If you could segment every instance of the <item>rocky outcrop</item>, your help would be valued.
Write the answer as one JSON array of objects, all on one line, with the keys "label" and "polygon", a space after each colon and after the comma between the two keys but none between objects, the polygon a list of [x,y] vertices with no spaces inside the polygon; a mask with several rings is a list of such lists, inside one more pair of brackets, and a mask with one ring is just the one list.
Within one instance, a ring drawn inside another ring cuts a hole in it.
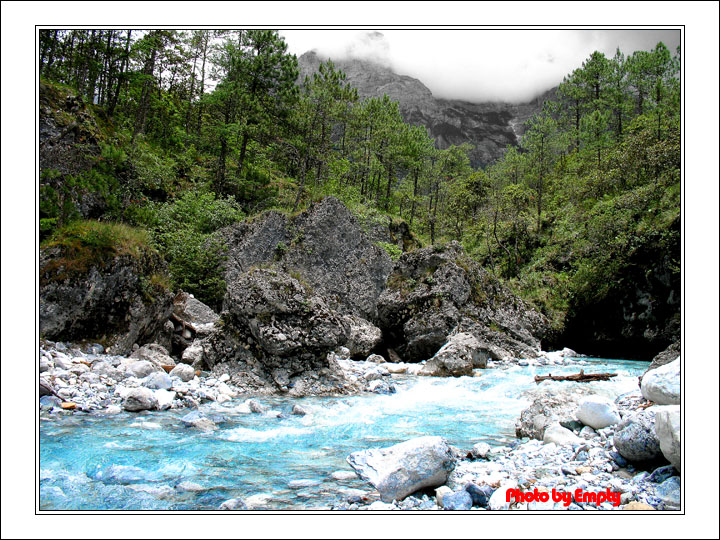
[{"label": "rocky outcrop", "polygon": [[387,283],[387,287],[378,300],[378,323],[385,335],[386,342],[406,361],[417,361],[430,358],[444,345],[453,331],[472,334],[481,345],[476,349],[491,358],[535,357],[540,349],[540,339],[546,328],[545,318],[527,306],[466,256],[461,246],[455,241],[445,246],[424,248],[403,254],[395,265]]},{"label": "rocky outcrop", "polygon": [[648,239],[635,248],[623,258],[617,261],[618,268],[602,297],[590,299],[579,296],[571,300],[564,328],[557,341],[592,355],[609,358],[616,357],[621,350],[623,358],[649,360],[675,342],[679,343],[681,325],[680,234],[681,221],[679,216],[666,229],[648,234]]},{"label": "rocky outcrop", "polygon": [[421,489],[438,487],[446,483],[449,474],[454,468],[455,458],[445,439],[435,436],[427,436],[414,439],[385,448],[362,450],[351,454],[346,460],[361,478],[369,482],[378,490],[382,501],[388,503],[394,500],[400,501],[407,496]]},{"label": "rocky outcrop", "polygon": [[153,285],[151,277],[165,272],[165,265],[159,255],[148,249],[138,255],[118,255],[78,271],[71,269],[74,262],[61,245],[40,249],[40,334],[45,338],[55,340],[89,340],[105,342],[108,351],[115,354],[131,352],[133,344],[143,344],[156,340],[172,310],[172,294],[161,285]]},{"label": "rocky outcrop", "polygon": [[225,279],[229,285],[253,267],[272,266],[297,278],[316,294],[324,299],[330,307],[372,321],[376,314],[377,300],[383,290],[392,265],[389,255],[381,248],[371,243],[350,211],[334,197],[327,197],[297,216],[290,218],[275,212],[269,212],[253,220],[233,225],[219,232],[219,236],[227,247]]},{"label": "rocky outcrop", "polygon": [[291,395],[326,394],[343,394],[351,388],[338,365],[329,353],[347,341],[350,333],[348,320],[329,307],[323,298],[315,295],[296,279],[280,271],[268,269],[255,269],[239,276],[228,284],[222,326],[203,341],[203,361],[206,367],[229,372],[235,384],[242,388],[267,392],[287,392]]}]

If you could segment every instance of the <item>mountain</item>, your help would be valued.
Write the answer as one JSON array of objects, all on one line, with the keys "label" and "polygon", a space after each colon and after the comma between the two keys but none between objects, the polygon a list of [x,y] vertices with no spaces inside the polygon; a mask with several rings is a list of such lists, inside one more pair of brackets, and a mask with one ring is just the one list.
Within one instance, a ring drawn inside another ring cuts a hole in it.
[{"label": "mountain", "polygon": [[[392,99],[398,102],[403,118],[411,124],[425,126],[436,142],[436,146],[442,149],[468,142],[475,147],[470,155],[473,166],[484,166],[498,159],[508,145],[517,145],[524,131],[523,123],[541,110],[544,101],[554,95],[555,87],[527,103],[517,104],[491,102],[477,103],[436,98],[428,88],[418,79],[395,73],[390,68],[368,60],[350,58],[342,60],[333,60],[337,68],[346,74],[348,83],[357,88],[360,98],[377,97],[386,94]],[[299,82],[317,72],[321,62],[326,60],[313,51],[305,52],[298,60],[300,69]]]}]

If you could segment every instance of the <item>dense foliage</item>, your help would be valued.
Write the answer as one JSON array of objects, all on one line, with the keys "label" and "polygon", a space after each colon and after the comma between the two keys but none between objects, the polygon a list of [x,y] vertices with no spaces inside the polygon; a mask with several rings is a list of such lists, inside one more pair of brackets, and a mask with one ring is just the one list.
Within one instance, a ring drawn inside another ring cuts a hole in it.
[{"label": "dense foliage", "polygon": [[271,207],[295,213],[323,195],[336,195],[353,209],[378,211],[405,219],[418,237],[428,244],[460,239],[472,255],[552,318],[558,331],[572,307],[607,296],[617,276],[649,242],[669,250],[679,273],[680,123],[679,51],[674,57],[662,43],[652,51],[638,51],[626,58],[620,51],[611,59],[597,52],[566,78],[542,113],[531,119],[519,148],[508,148],[503,159],[480,171],[470,167],[467,145],[438,150],[424,128],[404,123],[397,104],[386,96],[362,100],[330,61],[321,65],[318,73],[297,84],[297,61],[277,32],[264,30],[40,30],[41,94],[57,93],[50,104],[58,126],[74,126],[64,115],[62,100],[72,93],[100,128],[86,129],[88,142],[79,165],[61,170],[45,167],[41,172],[41,235],[48,239],[55,229],[82,218],[118,221],[145,228],[168,263],[175,284],[217,307],[225,286],[217,270],[223,247],[213,242],[212,233],[227,224]]}]

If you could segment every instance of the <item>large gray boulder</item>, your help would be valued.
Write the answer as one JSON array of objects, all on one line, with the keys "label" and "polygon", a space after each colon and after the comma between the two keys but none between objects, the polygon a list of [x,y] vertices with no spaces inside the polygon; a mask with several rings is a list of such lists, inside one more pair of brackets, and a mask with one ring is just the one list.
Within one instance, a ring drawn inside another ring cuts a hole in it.
[{"label": "large gray boulder", "polygon": [[418,374],[429,376],[458,376],[471,375],[473,368],[482,368],[486,366],[487,358],[480,343],[471,333],[459,333],[452,336],[448,342],[425,364]]},{"label": "large gray boulder", "polygon": [[547,324],[546,318],[527,306],[467,256],[459,243],[452,242],[445,246],[424,248],[403,254],[396,263],[387,281],[387,287],[378,300],[378,324],[390,340],[399,344],[395,349],[404,361],[418,361],[430,358],[446,343],[451,333],[469,333],[482,343],[490,357],[502,358],[519,357],[535,357],[540,347],[540,337],[544,334]]},{"label": "large gray boulder", "polygon": [[335,197],[327,197],[293,218],[274,212],[269,212],[258,218],[231,226],[220,231],[218,236],[227,245],[227,254],[225,278],[229,285],[253,267],[272,264],[277,268],[295,276],[326,301],[331,308],[372,321],[376,314],[378,298],[385,287],[385,283],[393,263],[386,251],[371,242],[351,212]]},{"label": "large gray boulder", "polygon": [[378,490],[382,501],[388,503],[394,500],[398,501],[421,489],[437,487],[446,483],[450,472],[454,469],[455,461],[453,454],[445,439],[435,436],[426,436],[413,439],[386,448],[362,450],[351,454],[346,460],[361,478],[369,482]]},{"label": "large gray boulder", "polygon": [[657,459],[661,454],[660,444],[655,429],[655,412],[654,408],[644,410],[627,415],[616,428],[613,442],[618,452],[627,460],[633,462],[642,462]]},{"label": "large gray boulder", "polygon": [[679,471],[681,470],[681,417],[679,405],[657,407],[655,419],[655,430],[663,456]]},{"label": "large gray boulder", "polygon": [[351,386],[331,353],[347,342],[350,332],[347,319],[329,307],[327,303],[298,280],[281,271],[270,269],[254,269],[236,277],[234,281],[229,283],[225,299],[226,308],[221,329],[215,331],[198,345],[203,349],[202,357],[205,367],[230,374],[233,384],[246,391],[283,392],[295,396],[349,393]]},{"label": "large gray boulder", "polygon": [[110,354],[128,354],[135,343],[142,344],[153,341],[162,333],[164,324],[172,311],[172,294],[161,284],[162,280],[150,279],[166,272],[165,264],[157,253],[147,247],[136,256],[131,254],[109,255],[104,253],[86,261],[69,247],[51,244],[40,251],[40,294],[39,317],[41,335],[46,339],[77,341],[82,340],[103,341]]},{"label": "large gray boulder", "polygon": [[644,374],[641,384],[641,390],[644,397],[649,400],[661,405],[679,405],[681,400],[680,371],[680,357],[677,357],[674,361],[649,371]]}]

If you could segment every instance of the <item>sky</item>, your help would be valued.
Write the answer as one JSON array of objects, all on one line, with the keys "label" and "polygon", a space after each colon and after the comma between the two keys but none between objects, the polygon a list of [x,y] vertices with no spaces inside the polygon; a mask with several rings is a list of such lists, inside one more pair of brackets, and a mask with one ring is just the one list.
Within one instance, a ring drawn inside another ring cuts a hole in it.
[{"label": "sky", "polygon": [[596,49],[612,58],[618,46],[626,56],[637,50],[651,50],[660,40],[674,53],[680,39],[680,30],[670,30],[453,30],[281,30],[290,51],[298,56],[309,50],[316,50],[320,55],[338,59],[352,57],[374,60],[392,68],[395,72],[419,79],[439,98],[458,99],[474,102],[495,101],[524,102],[559,84],[564,76],[580,66]]}]

